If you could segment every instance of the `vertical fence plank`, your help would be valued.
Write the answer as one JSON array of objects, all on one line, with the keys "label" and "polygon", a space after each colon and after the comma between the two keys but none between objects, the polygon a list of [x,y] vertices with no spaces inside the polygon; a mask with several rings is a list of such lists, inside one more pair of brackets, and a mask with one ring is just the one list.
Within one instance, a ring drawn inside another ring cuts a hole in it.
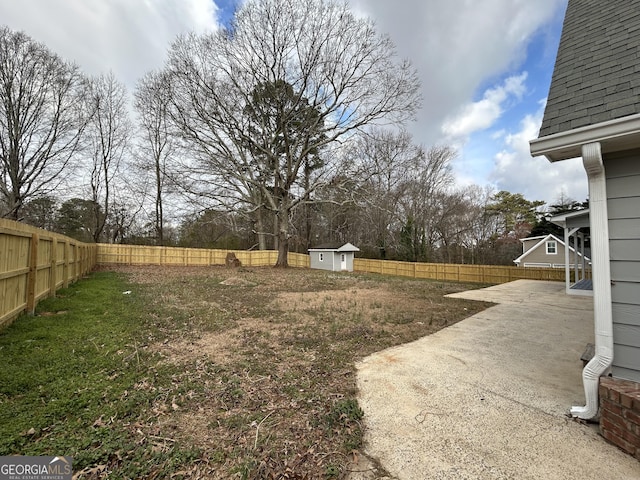
[{"label": "vertical fence plank", "polygon": [[29,270],[27,280],[27,291],[26,308],[29,313],[33,313],[35,309],[35,296],[38,259],[39,236],[36,232],[31,235],[30,245],[29,262]]},{"label": "vertical fence plank", "polygon": [[67,288],[69,284],[70,272],[69,273],[70,268],[69,266],[70,258],[69,260],[70,254],[70,244],[69,240],[65,240],[64,249],[63,277],[63,288]]},{"label": "vertical fence plank", "polygon": [[51,257],[50,261],[49,282],[49,291],[48,296],[51,297],[55,296],[57,279],[57,239],[54,237],[51,242]]},{"label": "vertical fence plank", "polygon": [[74,274],[73,277],[73,281],[75,281],[80,277],[79,273],[78,250],[78,244],[74,244],[74,248],[73,249],[74,253],[73,264],[73,270]]}]

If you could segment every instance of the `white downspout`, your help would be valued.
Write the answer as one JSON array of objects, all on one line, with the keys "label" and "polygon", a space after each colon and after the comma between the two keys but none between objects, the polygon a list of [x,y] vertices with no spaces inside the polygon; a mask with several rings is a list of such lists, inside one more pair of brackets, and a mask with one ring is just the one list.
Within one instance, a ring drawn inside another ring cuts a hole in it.
[{"label": "white downspout", "polygon": [[583,233],[579,235],[581,247],[581,267],[582,265],[581,279],[583,280],[587,278],[586,267],[585,246],[585,237]]},{"label": "white downspout", "polygon": [[565,254],[565,290],[567,295],[570,294],[571,289],[570,268],[569,260],[570,260],[569,252],[570,232],[569,228],[567,225],[565,219],[564,234],[564,238],[565,246],[564,250]]},{"label": "white downspout", "polygon": [[576,228],[571,236],[573,237],[573,278],[577,284],[580,280],[580,275],[578,272],[578,232],[579,228]]},{"label": "white downspout", "polygon": [[595,335],[595,355],[585,367],[582,375],[586,401],[586,405],[582,407],[571,407],[571,416],[588,420],[594,418],[598,412],[598,395],[599,379],[610,367],[613,360],[613,332],[611,300],[611,286],[606,181],[600,143],[591,143],[582,146],[583,163],[588,176],[589,188],[590,222],[592,253],[593,290]]}]

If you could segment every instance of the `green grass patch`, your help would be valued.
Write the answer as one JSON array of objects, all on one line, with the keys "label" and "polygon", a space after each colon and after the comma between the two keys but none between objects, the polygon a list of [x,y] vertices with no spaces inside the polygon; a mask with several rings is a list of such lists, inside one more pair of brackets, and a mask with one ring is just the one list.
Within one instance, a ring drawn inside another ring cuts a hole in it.
[{"label": "green grass patch", "polygon": [[61,291],[57,297],[41,302],[35,315],[23,315],[0,333],[0,355],[2,362],[0,373],[0,455],[69,455],[74,457],[74,471],[89,467],[112,470],[111,478],[127,478],[145,476],[155,469],[164,476],[200,454],[191,447],[173,443],[165,448],[160,448],[145,435],[141,435],[136,424],[160,399],[178,397],[193,386],[187,381],[177,383],[175,379],[180,373],[175,366],[159,364],[146,346],[149,331],[144,321],[144,303],[138,295],[122,293],[131,289],[122,276],[112,272],[100,272]]}]

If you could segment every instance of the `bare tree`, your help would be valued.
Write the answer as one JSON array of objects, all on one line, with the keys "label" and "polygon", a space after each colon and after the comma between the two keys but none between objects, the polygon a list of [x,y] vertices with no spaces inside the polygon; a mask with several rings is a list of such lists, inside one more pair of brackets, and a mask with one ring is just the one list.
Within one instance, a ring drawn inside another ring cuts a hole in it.
[{"label": "bare tree", "polygon": [[152,72],[147,74],[138,82],[134,97],[134,105],[137,111],[141,137],[139,147],[140,159],[139,170],[151,173],[153,177],[154,191],[154,207],[153,224],[157,245],[164,245],[164,222],[165,218],[164,209],[164,198],[169,187],[170,177],[167,173],[167,163],[176,150],[174,137],[170,134],[168,120],[168,110],[171,100],[168,81],[162,72]]},{"label": "bare tree", "polygon": [[470,255],[470,263],[476,263],[485,264],[491,260],[492,256],[491,240],[496,238],[500,227],[500,223],[498,219],[488,208],[496,191],[490,186],[481,187],[476,185],[472,185],[465,190],[465,196],[469,204],[467,215],[469,219],[468,224],[472,229],[466,233],[466,240]]},{"label": "bare tree", "polygon": [[88,108],[91,113],[91,118],[87,130],[87,147],[93,161],[90,165],[89,182],[91,199],[93,203],[100,210],[95,212],[96,225],[93,231],[94,241],[100,241],[111,210],[114,193],[113,189],[121,164],[129,146],[129,141],[131,137],[131,123],[128,116],[126,88],[114,78],[113,72],[99,77],[92,80],[90,86],[90,94],[88,98]]},{"label": "bare tree", "polygon": [[477,211],[471,203],[468,189],[459,189],[448,192],[443,192],[438,195],[438,208],[433,219],[433,227],[437,236],[437,241],[439,248],[439,258],[446,263],[466,263],[465,256],[469,246],[473,247],[473,240],[469,241],[472,233]]},{"label": "bare tree", "polygon": [[[399,124],[413,117],[419,105],[419,83],[416,73],[407,61],[398,61],[390,38],[377,33],[371,21],[354,17],[345,3],[332,0],[308,2],[299,0],[250,0],[238,10],[231,29],[200,36],[190,35],[179,38],[171,48],[169,64],[173,102],[171,114],[183,138],[201,160],[196,169],[200,182],[207,175],[207,184],[219,201],[249,204],[249,210],[267,209],[277,218],[278,256],[276,266],[287,266],[291,214],[300,205],[310,200],[311,194],[342,169],[331,149],[373,124],[389,122]],[[313,155],[323,160],[307,177],[304,173]]]},{"label": "bare tree", "polygon": [[85,82],[77,67],[64,61],[55,54],[23,33],[12,31],[6,27],[0,28],[0,205],[4,205],[1,216],[19,220],[24,203],[31,199],[47,195],[57,189],[63,179],[62,174],[67,170],[78,148],[86,120],[82,113],[80,98]]},{"label": "bare tree", "polygon": [[442,208],[442,199],[453,183],[453,176],[451,172],[450,163],[456,154],[454,150],[447,146],[434,146],[415,158],[409,165],[403,186],[403,194],[399,202],[399,210],[404,222],[403,232],[404,236],[404,248],[410,252],[409,259],[416,261],[422,261],[433,260],[433,250],[437,246],[438,234],[436,223]]},{"label": "bare tree", "polygon": [[397,243],[395,235],[401,228],[402,220],[399,215],[399,204],[405,192],[408,180],[414,172],[413,169],[424,156],[423,148],[413,143],[410,133],[403,131],[374,129],[369,135],[360,139],[356,153],[365,168],[365,178],[356,200],[360,207],[361,214],[365,217],[370,237],[367,243],[379,251],[381,257],[385,258],[389,246]]}]

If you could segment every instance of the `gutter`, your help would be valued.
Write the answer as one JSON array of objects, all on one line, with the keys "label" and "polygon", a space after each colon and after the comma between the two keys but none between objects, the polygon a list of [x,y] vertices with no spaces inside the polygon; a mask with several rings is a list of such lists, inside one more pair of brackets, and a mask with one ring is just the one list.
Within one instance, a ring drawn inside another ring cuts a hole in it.
[{"label": "gutter", "polygon": [[608,372],[613,360],[613,326],[611,302],[611,284],[607,203],[606,180],[602,156],[601,144],[597,142],[582,145],[582,155],[584,167],[587,173],[589,185],[590,219],[590,229],[591,233],[593,276],[595,339],[595,355],[585,367],[582,375],[586,401],[586,405],[582,407],[576,406],[572,407],[570,412],[572,416],[587,420],[593,419],[598,413],[598,396],[599,378]]},{"label": "gutter", "polygon": [[594,142],[598,142],[602,151],[606,153],[610,151],[634,147],[640,140],[640,114],[634,114],[612,120],[569,130],[546,136],[530,141],[530,150],[533,157],[544,155],[550,162],[554,162],[579,157],[581,154],[583,145]]}]

